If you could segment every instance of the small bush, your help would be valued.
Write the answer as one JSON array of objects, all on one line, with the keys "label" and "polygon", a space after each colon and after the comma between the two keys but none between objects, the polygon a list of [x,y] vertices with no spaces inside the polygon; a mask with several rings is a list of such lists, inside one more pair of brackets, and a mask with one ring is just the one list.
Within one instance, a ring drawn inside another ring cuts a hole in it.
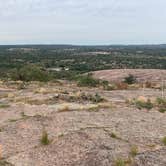
[{"label": "small bush", "polygon": [[131,84],[137,83],[136,82],[136,77],[130,74],[130,75],[124,78],[124,83]]},{"label": "small bush", "polygon": [[110,136],[113,138],[118,138],[116,134],[115,133],[111,133]]},{"label": "small bush", "polygon": [[144,108],[148,110],[152,109],[153,108],[153,104],[149,98],[147,102],[141,101],[136,101],[135,104],[138,109],[140,109]]},{"label": "small bush", "polygon": [[166,112],[166,99],[164,98],[157,98],[156,103],[157,101],[157,105],[159,112],[164,113]]},{"label": "small bush", "polygon": [[164,113],[166,112],[166,108],[159,108],[159,112]]},{"label": "small bush", "polygon": [[40,140],[42,145],[47,145],[51,142],[50,141],[48,137],[48,133],[45,131],[43,131],[41,140]]},{"label": "small bush", "polygon": [[78,77],[78,86],[82,86],[93,87],[97,87],[100,83],[100,81],[96,79],[93,78],[91,74],[89,74],[84,76]]}]

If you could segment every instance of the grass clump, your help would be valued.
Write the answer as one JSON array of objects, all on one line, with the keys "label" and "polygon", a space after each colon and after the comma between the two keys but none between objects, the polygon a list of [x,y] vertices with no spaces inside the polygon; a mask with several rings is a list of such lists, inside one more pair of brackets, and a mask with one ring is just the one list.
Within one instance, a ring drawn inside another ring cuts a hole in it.
[{"label": "grass clump", "polygon": [[78,96],[72,97],[72,99],[82,100],[83,101],[87,101],[95,103],[99,103],[105,101],[105,99],[97,93],[95,94],[87,94],[83,93]]},{"label": "grass clump", "polygon": [[110,135],[112,138],[118,138],[118,136],[116,134],[112,132]]},{"label": "grass clump", "polygon": [[162,142],[166,147],[166,136],[162,138]]},{"label": "grass clump", "polygon": [[65,107],[59,109],[59,112],[66,112],[71,111],[71,110],[68,105],[63,106]]},{"label": "grass clump", "polygon": [[50,141],[48,137],[48,133],[45,131],[43,131],[42,136],[40,141],[42,145],[46,145],[50,144]]},{"label": "grass clump", "polygon": [[0,158],[0,166],[14,166],[8,162],[4,160],[1,160]]},{"label": "grass clump", "polygon": [[114,166],[126,166],[126,161],[124,159],[120,158],[116,159],[114,162]]},{"label": "grass clump", "polygon": [[136,146],[132,146],[130,152],[131,156],[134,157],[138,154],[138,147]]},{"label": "grass clump", "polygon": [[90,100],[95,103],[98,103],[104,101],[104,100],[97,92],[94,96],[90,96]]},{"label": "grass clump", "polygon": [[1,104],[0,102],[0,109],[7,108],[11,106],[8,104]]}]

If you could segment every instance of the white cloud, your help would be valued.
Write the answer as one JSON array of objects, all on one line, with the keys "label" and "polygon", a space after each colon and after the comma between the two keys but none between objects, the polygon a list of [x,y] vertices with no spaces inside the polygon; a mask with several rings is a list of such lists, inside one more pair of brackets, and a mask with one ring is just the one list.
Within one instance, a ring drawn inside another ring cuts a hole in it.
[{"label": "white cloud", "polygon": [[97,43],[124,43],[133,42],[137,43],[142,42],[165,42],[164,38],[166,26],[166,12],[165,8],[166,4],[165,0],[124,0],[52,0],[0,0],[0,37],[1,35],[0,42],[1,44],[13,42],[18,43],[26,42],[33,43],[43,43],[47,42],[60,43],[84,43],[88,42]]}]

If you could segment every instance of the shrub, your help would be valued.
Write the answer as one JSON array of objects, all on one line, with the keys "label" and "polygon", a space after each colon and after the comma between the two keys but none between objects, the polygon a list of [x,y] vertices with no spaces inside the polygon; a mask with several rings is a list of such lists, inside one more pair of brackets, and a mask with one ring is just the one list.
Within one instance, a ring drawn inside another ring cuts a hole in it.
[{"label": "shrub", "polygon": [[42,145],[47,145],[51,142],[50,141],[48,137],[48,133],[45,131],[43,131],[41,140],[40,140]]},{"label": "shrub", "polygon": [[78,77],[78,86],[84,86],[93,87],[97,87],[98,84],[99,86],[100,82],[100,81],[96,79],[93,78],[91,74],[87,74],[89,75],[86,75]]},{"label": "shrub", "polygon": [[166,108],[159,108],[159,112],[164,113],[166,112]]},{"label": "shrub", "polygon": [[135,104],[138,109],[140,109],[144,108],[149,110],[153,108],[153,104],[149,98],[148,101],[144,102],[145,101],[136,101]]},{"label": "shrub", "polygon": [[130,75],[124,78],[124,82],[128,84],[132,84],[136,83],[136,77],[130,74]]},{"label": "shrub", "polygon": [[50,76],[46,71],[39,67],[34,65],[27,65],[19,69],[14,70],[11,74],[10,76],[11,78],[12,79],[16,81],[19,80],[27,82],[32,81],[38,81],[45,82],[50,80]]},{"label": "shrub", "polygon": [[110,135],[112,138],[118,138],[116,134],[112,132]]},{"label": "shrub", "polygon": [[157,101],[157,105],[159,109],[159,112],[164,113],[166,112],[166,99],[164,98],[157,98],[156,103]]},{"label": "shrub", "polygon": [[166,107],[166,99],[164,98],[157,98],[157,100],[156,100],[158,105],[165,105]]}]

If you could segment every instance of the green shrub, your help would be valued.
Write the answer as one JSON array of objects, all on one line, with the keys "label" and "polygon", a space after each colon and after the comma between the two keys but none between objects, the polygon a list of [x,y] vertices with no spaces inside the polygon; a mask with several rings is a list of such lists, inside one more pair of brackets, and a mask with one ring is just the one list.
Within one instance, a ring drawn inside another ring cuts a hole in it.
[{"label": "green shrub", "polygon": [[144,108],[148,110],[149,110],[153,108],[153,104],[149,98],[147,102],[140,101],[136,101],[135,104],[138,109],[140,109]]},{"label": "green shrub", "polygon": [[166,112],[166,108],[159,108],[159,112],[164,113]]},{"label": "green shrub", "polygon": [[166,99],[164,98],[157,98],[157,100],[156,100],[159,112],[164,113],[166,112]]},{"label": "green shrub", "polygon": [[136,82],[136,77],[130,74],[130,75],[124,78],[124,83],[131,84],[137,83]]},{"label": "green shrub", "polygon": [[86,75],[78,77],[78,86],[82,86],[93,87],[97,87],[100,83],[100,81],[96,79],[93,78],[91,74],[87,74],[89,75]]},{"label": "green shrub", "polygon": [[11,79],[15,80],[19,80],[27,82],[32,81],[38,81],[45,82],[50,80],[50,75],[43,69],[37,66],[33,65],[28,65],[26,66],[25,66],[19,69],[15,69],[11,74],[11,76],[10,74]]}]

